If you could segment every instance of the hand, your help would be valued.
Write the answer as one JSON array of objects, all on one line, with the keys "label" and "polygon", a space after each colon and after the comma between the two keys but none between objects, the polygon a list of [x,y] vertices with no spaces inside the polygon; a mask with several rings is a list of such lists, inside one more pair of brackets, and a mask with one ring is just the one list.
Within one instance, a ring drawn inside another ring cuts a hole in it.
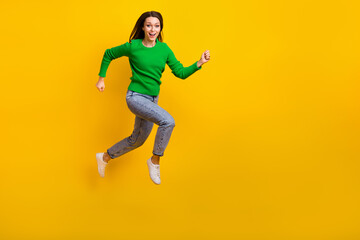
[{"label": "hand", "polygon": [[103,92],[105,88],[104,78],[102,77],[100,77],[96,85],[96,86],[100,92]]},{"label": "hand", "polygon": [[203,53],[202,54],[200,61],[202,64],[203,64],[209,61],[210,59],[210,52],[211,51],[207,50]]}]

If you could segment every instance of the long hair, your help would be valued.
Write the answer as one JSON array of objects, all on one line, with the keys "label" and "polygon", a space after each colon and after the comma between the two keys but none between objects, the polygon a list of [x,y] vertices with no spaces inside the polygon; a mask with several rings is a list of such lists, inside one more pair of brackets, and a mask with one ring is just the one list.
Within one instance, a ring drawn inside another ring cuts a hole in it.
[{"label": "long hair", "polygon": [[163,35],[162,37],[163,31],[162,33],[163,27],[163,20],[162,16],[159,12],[153,11],[147,11],[149,12],[144,12],[139,18],[136,23],[130,35],[129,42],[130,44],[132,39],[143,39],[145,38],[145,34],[142,28],[147,17],[155,17],[159,19],[160,23],[160,32],[157,38],[161,43],[163,40]]}]

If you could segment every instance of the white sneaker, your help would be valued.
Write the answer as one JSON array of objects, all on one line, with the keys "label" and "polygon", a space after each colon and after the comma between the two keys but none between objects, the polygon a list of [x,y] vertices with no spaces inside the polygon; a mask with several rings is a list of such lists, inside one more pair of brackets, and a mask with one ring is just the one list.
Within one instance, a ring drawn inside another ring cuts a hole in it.
[{"label": "white sneaker", "polygon": [[149,170],[150,177],[152,181],[156,184],[160,184],[161,180],[160,182],[160,165],[156,164],[154,164],[151,162],[151,158],[150,157],[147,161],[147,163]]},{"label": "white sneaker", "polygon": [[97,164],[98,166],[98,171],[101,177],[104,177],[105,173],[105,168],[107,164],[107,162],[103,161],[103,157],[104,153],[96,153]]}]

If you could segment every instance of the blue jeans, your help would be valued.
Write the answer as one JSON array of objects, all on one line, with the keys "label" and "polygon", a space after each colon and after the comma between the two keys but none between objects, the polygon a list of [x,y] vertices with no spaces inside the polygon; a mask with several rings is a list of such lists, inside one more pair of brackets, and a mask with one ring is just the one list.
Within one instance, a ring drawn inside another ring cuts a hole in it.
[{"label": "blue jeans", "polygon": [[163,156],[175,124],[174,118],[166,111],[158,105],[159,96],[152,96],[128,90],[126,96],[126,100],[129,110],[136,115],[135,120],[134,129],[131,135],[118,142],[106,151],[111,158],[116,158],[142,145],[146,140],[150,134],[154,123],[158,125],[158,128],[153,149],[153,155]]}]

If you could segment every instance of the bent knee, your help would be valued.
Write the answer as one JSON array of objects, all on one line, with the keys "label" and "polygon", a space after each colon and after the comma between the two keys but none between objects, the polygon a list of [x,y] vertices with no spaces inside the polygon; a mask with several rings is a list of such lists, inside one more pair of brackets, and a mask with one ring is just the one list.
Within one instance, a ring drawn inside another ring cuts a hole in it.
[{"label": "bent knee", "polygon": [[172,118],[168,118],[162,121],[161,121],[159,125],[162,126],[171,127],[175,127],[175,122],[174,118],[170,117]]},{"label": "bent knee", "polygon": [[169,124],[169,126],[174,127],[175,127],[175,121],[171,121]]}]

